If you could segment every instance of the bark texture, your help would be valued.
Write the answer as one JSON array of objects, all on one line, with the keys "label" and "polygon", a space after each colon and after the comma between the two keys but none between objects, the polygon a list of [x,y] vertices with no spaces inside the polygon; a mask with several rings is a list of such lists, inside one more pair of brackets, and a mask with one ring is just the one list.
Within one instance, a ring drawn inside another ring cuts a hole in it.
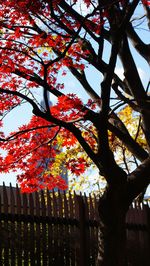
[{"label": "bark texture", "polygon": [[116,191],[111,189],[107,190],[99,202],[99,213],[100,221],[98,237],[98,253],[97,262],[96,266],[127,266],[126,247],[126,228],[125,221],[127,210],[125,203],[125,199],[121,191],[121,187],[116,187]]}]

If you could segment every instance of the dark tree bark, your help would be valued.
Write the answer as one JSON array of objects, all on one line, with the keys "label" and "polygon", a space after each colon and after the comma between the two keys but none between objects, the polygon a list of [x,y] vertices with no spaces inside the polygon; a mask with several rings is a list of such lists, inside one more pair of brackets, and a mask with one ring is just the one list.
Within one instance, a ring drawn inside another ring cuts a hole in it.
[{"label": "dark tree bark", "polygon": [[97,262],[96,266],[127,266],[126,247],[126,223],[125,225],[126,210],[120,205],[121,203],[119,198],[117,197],[114,199],[106,193],[105,198],[102,198],[99,203],[99,211],[100,223],[98,237],[98,253]]}]

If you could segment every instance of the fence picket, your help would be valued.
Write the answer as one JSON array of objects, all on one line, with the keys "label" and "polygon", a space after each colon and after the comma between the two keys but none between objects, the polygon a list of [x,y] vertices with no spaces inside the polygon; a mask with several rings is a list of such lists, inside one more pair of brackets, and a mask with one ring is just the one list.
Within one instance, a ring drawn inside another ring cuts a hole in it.
[{"label": "fence picket", "polygon": [[21,215],[22,208],[20,207],[22,207],[21,204],[22,203],[21,200],[21,196],[20,191],[18,186],[16,186],[16,203],[17,209],[16,207],[17,212],[15,212],[19,215]]},{"label": "fence picket", "polygon": [[[23,240],[22,241],[24,244],[23,250],[23,254],[24,266],[27,266],[29,261],[29,249],[28,251],[29,243],[29,237],[28,226],[28,222],[26,219],[22,221],[23,223],[22,236]],[[24,193],[22,196],[22,200],[23,208],[22,213],[25,218],[28,217],[28,212],[29,208],[28,201],[28,195]]]},{"label": "fence picket", "polygon": [[60,191],[59,189],[58,194],[58,216],[60,220],[60,222],[58,228],[58,235],[60,236],[59,239],[59,252],[58,257],[59,255],[59,260],[60,262],[58,263],[63,265],[64,261],[64,254],[65,250],[64,247],[65,249],[64,245],[61,244],[64,242],[64,236],[65,238],[64,231],[64,226],[62,220],[63,222],[62,217],[63,219],[63,196],[61,192]]},{"label": "fence picket", "polygon": [[48,265],[53,265],[53,253],[54,255],[53,246],[53,224],[51,223],[52,213],[52,200],[49,190],[47,189],[46,197],[47,203],[47,207],[48,223],[48,230],[47,228],[48,234]]},{"label": "fence picket", "polygon": [[15,237],[13,237],[13,235],[15,231],[15,210],[16,212],[15,208],[16,210],[15,201],[15,197],[13,189],[10,183],[10,200],[9,204],[10,206],[9,210],[10,208],[10,212],[12,216],[12,218],[10,222],[9,221],[10,225],[11,239],[10,243],[10,247],[11,261],[12,265],[13,265],[17,264],[15,263],[16,259],[15,252],[14,243],[13,239],[15,239]]},{"label": "fence picket", "polygon": [[86,213],[85,209],[86,207],[83,197],[81,197],[81,195],[77,197],[79,206],[79,217],[80,233],[80,264],[78,265],[82,266],[86,266],[86,248],[85,250],[86,242],[86,234],[85,236],[86,232],[85,230],[86,222]]},{"label": "fence picket", "polygon": [[[0,245],[0,265],[3,265],[3,260],[2,253],[3,247],[2,243],[3,239],[3,233],[2,220],[0,220],[0,240],[1,238]],[[0,216],[1,218],[2,208],[2,203],[1,194],[0,196]]]},{"label": "fence picket", "polygon": [[31,218],[29,225],[28,223],[28,227],[30,238],[33,240],[31,241],[30,242],[30,246],[29,244],[30,253],[29,251],[30,257],[30,261],[31,265],[35,266],[33,265],[35,265],[35,257],[36,259],[35,254],[35,230],[34,226],[35,228],[34,217],[34,207],[35,209],[33,195],[31,194],[29,194],[29,210],[30,220]]},{"label": "fence picket", "polygon": [[12,215],[15,214],[15,198],[12,186],[11,185],[10,183],[10,212]]},{"label": "fence picket", "polygon": [[6,187],[4,181],[3,183],[3,203],[4,213],[7,214],[8,214],[8,197]]},{"label": "fence picket", "polygon": [[69,205],[68,207],[69,202],[67,198],[65,191],[63,194],[64,200],[64,216],[66,220],[66,223],[64,225],[64,237],[65,235],[64,240],[64,254],[65,258],[64,263],[66,266],[69,265],[70,265],[70,236],[69,234],[70,230],[70,226],[67,222],[69,218]]},{"label": "fence picket", "polygon": [[52,202],[49,190],[47,189],[46,195],[47,205],[47,213],[48,217],[52,217],[52,205],[51,207],[52,203]]},{"label": "fence picket", "polygon": [[22,202],[23,206],[22,211],[23,215],[26,216],[28,215],[28,200],[27,195],[25,192],[22,196]]},{"label": "fence picket", "polygon": [[36,219],[35,228],[36,241],[35,254],[36,260],[35,260],[37,265],[41,265],[41,246],[42,240],[40,226],[40,193],[36,192],[35,193],[35,207],[36,205],[35,214]]},{"label": "fence picket", "polygon": [[46,215],[46,208],[45,199],[45,195],[43,190],[42,189],[40,194],[41,196],[41,212],[43,219],[44,217],[43,221],[40,226],[41,226],[41,230],[42,244],[41,254],[43,266],[46,265],[47,261],[47,230]]},{"label": "fence picket", "polygon": [[3,221],[3,226],[4,236],[5,236],[3,249],[2,251],[3,261],[5,265],[9,265],[9,243],[10,245],[9,240],[9,234],[10,232],[9,227],[9,223],[7,221],[9,205],[8,204],[8,197],[6,187],[4,181],[3,183],[3,208],[5,215],[5,217]]},{"label": "fence picket", "polygon": [[20,192],[20,190],[18,186],[16,186],[16,213],[18,218],[16,222],[15,220],[15,233],[17,237],[16,244],[17,249],[16,250],[16,260],[18,265],[21,265],[22,261],[22,232],[21,233],[22,225],[21,215],[22,213],[22,198]]}]

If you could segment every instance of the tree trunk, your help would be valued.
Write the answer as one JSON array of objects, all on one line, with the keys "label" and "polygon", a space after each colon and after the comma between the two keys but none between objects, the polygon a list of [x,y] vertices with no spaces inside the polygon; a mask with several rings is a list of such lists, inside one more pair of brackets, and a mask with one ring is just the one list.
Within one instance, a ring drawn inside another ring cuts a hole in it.
[{"label": "tree trunk", "polygon": [[98,254],[96,266],[127,266],[126,247],[126,231],[125,220],[127,209],[126,211],[125,204],[122,203],[122,199],[118,197],[118,194],[116,190],[115,192],[107,193],[100,199],[99,206],[99,213],[100,221],[98,239]]}]

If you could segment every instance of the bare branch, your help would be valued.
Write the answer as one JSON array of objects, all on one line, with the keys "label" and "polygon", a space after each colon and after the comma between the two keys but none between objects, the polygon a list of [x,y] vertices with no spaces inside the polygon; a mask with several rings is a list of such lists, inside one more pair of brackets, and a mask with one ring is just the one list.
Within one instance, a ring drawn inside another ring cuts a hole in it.
[{"label": "bare branch", "polygon": [[128,176],[128,199],[129,203],[131,203],[133,199],[137,197],[141,192],[142,191],[149,185],[150,181],[150,176],[149,172],[150,166],[150,157],[149,157],[139,166],[129,175]]},{"label": "bare branch", "polygon": [[131,40],[134,47],[141,56],[143,56],[143,57],[150,65],[150,44],[145,44],[139,37],[133,27],[131,23],[127,26],[127,34],[130,39]]}]

